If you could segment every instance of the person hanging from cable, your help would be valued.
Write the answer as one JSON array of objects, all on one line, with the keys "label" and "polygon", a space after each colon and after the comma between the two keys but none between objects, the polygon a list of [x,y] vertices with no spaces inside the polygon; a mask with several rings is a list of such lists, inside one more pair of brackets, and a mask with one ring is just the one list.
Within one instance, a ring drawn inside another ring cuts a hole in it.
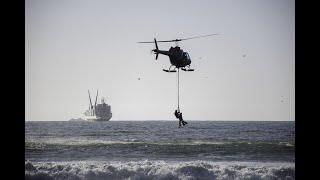
[{"label": "person hanging from cable", "polygon": [[179,129],[181,126],[181,122],[179,116],[180,118],[180,115],[178,111],[179,110],[175,110],[174,114],[177,119],[179,119]]},{"label": "person hanging from cable", "polygon": [[181,124],[184,126],[189,123],[187,123],[187,122],[183,120],[182,114],[179,109],[178,107],[178,110],[175,110],[174,114],[177,119],[179,119],[179,129],[181,126]]}]

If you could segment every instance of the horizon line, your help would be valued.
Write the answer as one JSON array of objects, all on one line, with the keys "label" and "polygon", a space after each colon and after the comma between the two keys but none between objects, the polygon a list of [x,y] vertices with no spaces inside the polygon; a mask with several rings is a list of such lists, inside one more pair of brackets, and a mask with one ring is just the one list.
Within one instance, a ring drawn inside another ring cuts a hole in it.
[{"label": "horizon line", "polygon": [[[286,121],[291,122],[295,122],[295,120],[185,120],[188,121],[246,121],[261,122],[265,121],[270,122],[281,122]],[[25,120],[25,122],[70,122],[68,121],[72,122],[76,122],[77,121],[63,120]],[[101,121],[102,122],[119,121],[179,121],[177,120],[139,120],[134,119],[130,120],[117,120]],[[87,121],[89,122],[95,122],[93,121]],[[88,120],[84,120],[86,121]]]}]

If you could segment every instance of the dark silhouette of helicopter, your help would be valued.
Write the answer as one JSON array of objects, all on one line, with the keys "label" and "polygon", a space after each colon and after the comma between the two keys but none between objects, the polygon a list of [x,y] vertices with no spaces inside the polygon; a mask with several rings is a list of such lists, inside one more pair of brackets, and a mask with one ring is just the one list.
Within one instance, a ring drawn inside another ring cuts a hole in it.
[{"label": "dark silhouette of helicopter", "polygon": [[[153,53],[156,54],[156,60],[158,59],[158,55],[161,54],[169,56],[170,61],[171,65],[167,71],[167,69],[163,69],[163,71],[168,72],[176,72],[176,69],[179,68],[184,71],[193,71],[195,70],[190,68],[191,63],[191,59],[188,53],[183,51],[178,45],[179,40],[180,41],[192,39],[205,37],[210,36],[217,35],[219,34],[208,34],[210,35],[196,36],[188,38],[171,40],[161,41],[157,41],[155,37],[154,40],[155,41],[139,42],[137,43],[155,43],[155,46],[157,48],[152,50]],[[158,42],[175,42],[176,44],[176,46],[169,49],[169,51],[159,50],[157,43]],[[170,70],[173,65],[175,69],[171,70]]]}]

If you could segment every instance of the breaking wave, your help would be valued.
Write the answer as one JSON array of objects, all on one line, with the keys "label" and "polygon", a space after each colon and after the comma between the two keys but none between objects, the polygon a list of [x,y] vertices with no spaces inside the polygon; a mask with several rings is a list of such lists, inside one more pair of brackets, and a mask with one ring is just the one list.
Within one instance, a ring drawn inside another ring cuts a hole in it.
[{"label": "breaking wave", "polygon": [[259,164],[222,162],[201,161],[181,162],[147,161],[122,162],[112,162],[108,163],[100,162],[89,162],[85,161],[71,162],[40,162],[34,163],[26,161],[25,164],[25,180],[54,180],[84,180],[88,179],[92,180],[115,179],[167,179],[185,179],[222,180],[233,179],[237,180],[244,179],[287,179],[285,180],[295,179],[295,169],[294,164],[258,163]]}]

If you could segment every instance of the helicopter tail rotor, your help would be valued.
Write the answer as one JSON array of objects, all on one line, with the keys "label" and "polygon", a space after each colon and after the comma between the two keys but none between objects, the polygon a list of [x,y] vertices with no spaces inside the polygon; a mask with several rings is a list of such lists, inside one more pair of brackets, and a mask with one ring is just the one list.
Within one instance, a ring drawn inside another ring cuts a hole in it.
[{"label": "helicopter tail rotor", "polygon": [[158,50],[159,50],[158,47],[157,42],[155,37],[154,40],[156,49],[152,50],[155,52],[156,56],[156,61],[158,58],[158,53],[159,55]]}]

